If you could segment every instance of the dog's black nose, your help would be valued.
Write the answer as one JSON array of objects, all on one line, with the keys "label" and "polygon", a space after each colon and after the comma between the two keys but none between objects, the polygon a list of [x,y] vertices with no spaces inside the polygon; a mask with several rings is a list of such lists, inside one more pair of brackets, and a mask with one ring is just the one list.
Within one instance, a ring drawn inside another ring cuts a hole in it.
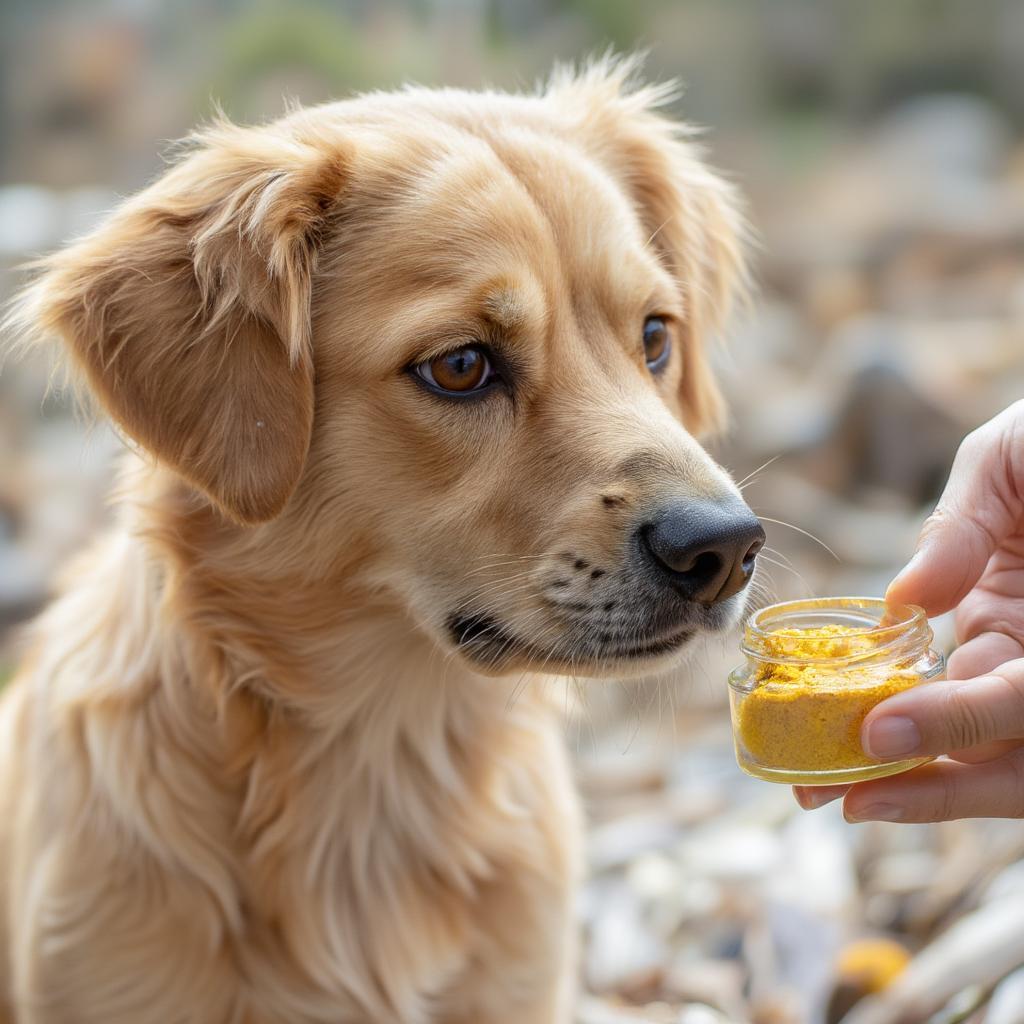
[{"label": "dog's black nose", "polygon": [[639,528],[639,543],[646,556],[685,598],[707,604],[723,601],[740,591],[753,574],[757,555],[764,543],[765,533],[759,521],[749,508],[740,501],[718,502],[707,500],[679,501],[663,509],[656,517]]}]

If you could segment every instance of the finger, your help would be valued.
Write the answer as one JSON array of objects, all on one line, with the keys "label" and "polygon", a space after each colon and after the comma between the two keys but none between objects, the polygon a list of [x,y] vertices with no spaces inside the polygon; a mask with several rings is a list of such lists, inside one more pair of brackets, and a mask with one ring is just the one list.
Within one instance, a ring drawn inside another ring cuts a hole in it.
[{"label": "finger", "polygon": [[[1018,640],[1001,633],[984,633],[964,643],[953,652],[948,661],[948,676],[952,679],[965,679],[985,674],[997,668],[1004,663],[1021,657],[1024,653],[1024,646]],[[992,742],[948,753],[951,758],[964,763],[977,764],[997,759],[1016,749],[1019,745],[1018,739]]]},{"label": "finger", "polygon": [[793,792],[796,800],[803,809],[808,810],[816,809],[844,796],[850,788],[849,784],[836,786],[793,786]]},{"label": "finger", "polygon": [[967,764],[979,764],[995,760],[1021,747],[1021,739],[1014,740],[996,741],[952,752],[947,756],[953,760]]},{"label": "finger", "polygon": [[930,683],[907,690],[880,703],[866,717],[861,730],[861,741],[866,754],[881,761],[912,756],[934,755],[963,750],[993,741],[1024,738],[1024,658],[1001,665],[995,672],[967,680],[954,680]]},{"label": "finger", "polygon": [[1004,758],[982,765],[966,765],[944,760],[931,763],[901,775],[855,785],[845,799],[844,814],[848,821],[936,822],[964,818],[991,817],[1024,818],[1024,751],[1019,750]]},{"label": "finger", "polygon": [[1017,475],[1024,475],[1024,466],[1013,442],[1015,434],[1024,433],[1024,403],[1018,403],[967,436],[957,452],[946,487],[933,514],[925,521],[914,557],[890,584],[885,597],[891,604],[920,604],[931,617],[955,607],[975,585],[1000,542],[1011,534],[1021,513]]},{"label": "finger", "polygon": [[982,578],[972,591],[962,600],[955,610],[954,621],[957,642],[962,645],[977,636],[987,633],[995,633],[1020,640],[1024,637],[1024,514],[1015,536],[1007,540],[989,561]]},{"label": "finger", "polygon": [[1013,637],[998,632],[987,632],[978,635],[962,644],[950,655],[947,665],[947,677],[957,681],[987,674],[1001,665],[1024,656],[1024,644]]}]

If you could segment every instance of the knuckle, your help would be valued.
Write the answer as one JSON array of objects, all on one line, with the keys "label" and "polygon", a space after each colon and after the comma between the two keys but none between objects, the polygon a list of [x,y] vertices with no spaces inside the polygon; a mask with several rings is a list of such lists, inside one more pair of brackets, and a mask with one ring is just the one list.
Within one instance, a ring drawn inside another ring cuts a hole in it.
[{"label": "knuckle", "polygon": [[[955,680],[967,678],[970,672],[972,652],[964,646],[959,646],[947,657],[946,668],[947,678]],[[970,619],[961,624],[960,616],[957,620],[957,635],[959,642],[963,645],[975,635],[970,632]]]},{"label": "knuckle", "polygon": [[942,752],[965,749],[995,738],[995,720],[989,709],[980,701],[976,700],[970,686],[951,686],[946,690],[937,731],[941,740]]},{"label": "knuckle", "polygon": [[1007,697],[1007,712],[1001,716],[1001,738],[1024,738],[1024,659],[1019,659],[1002,665],[994,674],[999,683],[1005,690]]},{"label": "knuckle", "polygon": [[926,518],[921,527],[919,539],[919,545],[932,535],[943,530],[950,519],[950,514],[940,502]]},{"label": "knuckle", "polygon": [[934,816],[931,820],[938,821],[948,821],[957,817],[959,802],[960,787],[957,780],[957,774],[949,773],[942,777],[942,782],[938,794],[938,798]]},{"label": "knuckle", "polygon": [[[1024,710],[1024,658],[1005,662],[993,673],[1006,687],[1016,703]],[[1015,626],[1008,622],[1002,622],[992,631],[1012,639]]]},{"label": "knuckle", "polygon": [[[964,645],[984,634],[1002,632],[1002,627],[998,621],[993,621],[991,610],[986,603],[976,600],[971,600],[971,594],[957,607],[955,619],[955,631],[958,644]],[[953,667],[965,658],[961,653],[962,645],[949,656],[948,667],[952,673]]]}]

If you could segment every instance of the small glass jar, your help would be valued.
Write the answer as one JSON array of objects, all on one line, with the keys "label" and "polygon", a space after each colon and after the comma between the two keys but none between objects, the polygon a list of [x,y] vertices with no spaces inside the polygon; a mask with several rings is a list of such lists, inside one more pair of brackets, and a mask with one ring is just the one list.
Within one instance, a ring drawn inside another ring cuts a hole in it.
[{"label": "small glass jar", "polygon": [[944,675],[944,656],[930,648],[933,636],[923,610],[915,606],[887,606],[882,599],[847,597],[784,602],[761,609],[748,619],[741,647],[748,660],[729,675],[732,724],[738,763],[746,773],[767,781],[805,785],[844,784],[896,774],[929,761],[928,756],[879,764],[862,751],[860,728],[870,709],[891,695]]}]

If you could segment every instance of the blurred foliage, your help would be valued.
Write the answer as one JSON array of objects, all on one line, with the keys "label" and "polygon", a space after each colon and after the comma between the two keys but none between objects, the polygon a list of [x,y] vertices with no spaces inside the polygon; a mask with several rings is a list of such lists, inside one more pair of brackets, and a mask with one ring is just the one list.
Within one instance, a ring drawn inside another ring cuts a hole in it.
[{"label": "blurred foliage", "polygon": [[[651,48],[651,73],[679,77],[689,84],[685,102],[688,116],[724,131],[754,128],[813,112],[838,124],[856,124],[912,94],[950,90],[983,96],[1019,125],[1024,124],[1024,67],[1017,42],[1024,37],[1024,5],[1017,0],[763,0],[379,0],[306,0],[285,4],[259,0],[179,0],[173,5],[147,0],[5,0],[0,9],[0,180],[25,180],[126,179],[152,150],[152,139],[179,136],[217,100],[237,118],[261,120],[281,112],[281,95],[313,103],[361,89],[392,86],[410,78],[430,84],[522,86],[542,77],[555,59],[577,59],[610,46],[618,49]],[[93,153],[82,153],[82,135],[101,143]],[[800,147],[811,121],[792,140]]]},{"label": "blurred foliage", "polygon": [[364,83],[370,75],[357,34],[343,15],[330,13],[319,6],[304,4],[289,4],[287,9],[271,8],[253,15],[233,19],[223,29],[219,71],[230,89],[239,92],[254,81],[281,68],[292,68],[315,72],[336,89],[350,88]]}]

